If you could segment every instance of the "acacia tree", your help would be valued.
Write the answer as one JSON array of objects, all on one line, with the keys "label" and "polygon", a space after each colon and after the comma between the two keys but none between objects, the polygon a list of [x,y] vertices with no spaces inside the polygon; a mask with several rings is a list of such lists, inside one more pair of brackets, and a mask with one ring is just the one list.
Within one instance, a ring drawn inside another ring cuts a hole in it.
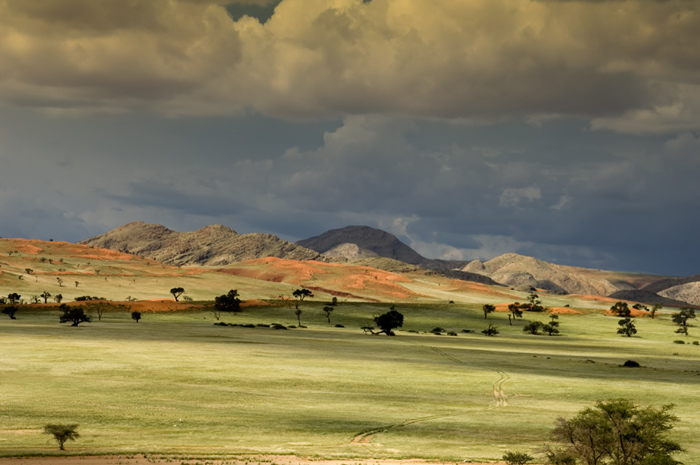
[{"label": "acacia tree", "polygon": [[184,288],[181,287],[171,288],[170,292],[174,297],[177,303],[179,296],[180,296],[185,292]]},{"label": "acacia tree", "polygon": [[661,304],[657,303],[652,306],[652,307],[649,311],[652,319],[656,318],[655,317],[655,314],[663,307]]},{"label": "acacia tree", "polygon": [[7,306],[2,310],[2,314],[4,314],[8,315],[10,319],[16,319],[15,315],[18,310],[18,307],[14,306]]},{"label": "acacia tree", "polygon": [[512,321],[517,317],[522,318],[523,314],[522,310],[521,309],[521,305],[518,301],[514,303],[508,305],[508,309],[510,312],[512,316],[512,320],[510,319],[509,318],[509,322],[512,326]]},{"label": "acacia tree", "polygon": [[623,317],[628,317],[632,314],[627,303],[626,302],[618,301],[610,308],[611,311],[618,316]]},{"label": "acacia tree", "polygon": [[550,322],[546,324],[541,329],[549,335],[549,336],[553,336],[555,334],[559,334],[559,322],[558,320],[559,316],[553,313],[550,317]]},{"label": "acacia tree", "polygon": [[627,399],[617,399],[608,401],[599,401],[592,407],[584,409],[571,419],[559,418],[552,433],[553,439],[564,444],[562,447],[550,449],[546,455],[572,458],[586,465],[644,465],[649,464],[668,465],[680,463],[671,458],[673,454],[682,450],[679,444],[666,436],[678,419],[671,412],[673,405],[665,405],[658,408],[652,407],[639,407]]},{"label": "acacia tree", "polygon": [[132,313],[131,311],[131,318],[137,322],[138,323],[141,318],[141,312],[137,311],[133,311]]},{"label": "acacia tree", "polygon": [[680,327],[676,331],[676,333],[681,334],[688,335],[688,328],[689,324],[687,320],[696,318],[695,310],[690,308],[685,307],[680,309],[680,312],[672,314],[672,321]]},{"label": "acacia tree", "polygon": [[241,300],[237,290],[233,289],[226,294],[215,297],[215,302],[214,304],[215,312],[238,312],[242,309],[240,308]]},{"label": "acacia tree", "polygon": [[46,304],[48,299],[53,295],[50,292],[46,291],[39,295],[44,299],[44,303]]},{"label": "acacia tree", "polygon": [[300,318],[302,314],[303,313],[301,309],[297,308],[295,311],[295,314],[298,320],[298,326],[302,327]]},{"label": "acacia tree", "polygon": [[10,304],[13,305],[17,304],[20,301],[21,297],[22,296],[17,293],[10,293],[7,298]]},{"label": "acacia tree", "polygon": [[379,327],[380,331],[375,334],[385,333],[388,336],[395,336],[393,329],[403,326],[404,317],[401,313],[393,309],[388,312],[378,316],[374,317],[375,324]]},{"label": "acacia tree", "polygon": [[490,304],[484,304],[482,308],[484,315],[484,317],[486,320],[489,313],[493,313],[496,309],[496,307],[494,305]]},{"label": "acacia tree", "polygon": [[71,307],[65,304],[61,304],[58,309],[63,311],[63,313],[60,317],[60,323],[72,322],[72,326],[77,326],[83,322],[89,322],[91,321],[90,317],[86,315],[81,307]]},{"label": "acacia tree", "polygon": [[75,441],[80,435],[76,430],[78,425],[76,424],[69,425],[57,424],[48,424],[44,426],[44,433],[52,435],[59,445],[60,450],[65,450],[64,443],[69,440]]},{"label": "acacia tree", "polygon": [[303,288],[301,289],[297,289],[291,294],[298,300],[295,304],[295,308],[297,309],[299,308],[299,304],[307,297],[313,297],[313,292],[307,289]]},{"label": "acacia tree", "polygon": [[523,327],[523,331],[528,332],[534,335],[537,335],[542,328],[543,330],[543,323],[539,321],[533,321]]},{"label": "acacia tree", "polygon": [[330,323],[330,316],[334,309],[332,306],[324,306],[323,308],[323,312],[324,312],[327,318],[328,323]]},{"label": "acacia tree", "polygon": [[631,337],[632,335],[638,333],[633,319],[628,317],[618,321],[618,325],[620,326],[617,331],[618,334],[623,334],[627,336],[627,337]]}]

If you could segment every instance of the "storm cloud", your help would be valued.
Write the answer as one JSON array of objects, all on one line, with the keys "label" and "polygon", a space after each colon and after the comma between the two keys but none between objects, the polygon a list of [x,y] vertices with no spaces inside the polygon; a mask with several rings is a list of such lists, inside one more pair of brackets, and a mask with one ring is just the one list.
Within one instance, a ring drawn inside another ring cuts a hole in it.
[{"label": "storm cloud", "polygon": [[430,2],[426,0],[302,0],[246,1],[164,0],[102,1],[0,0],[0,235],[76,241],[138,219],[185,231],[220,222],[240,232],[269,232],[294,241],[350,224],[367,224],[396,234],[424,255],[435,258],[486,259],[505,252],[517,252],[558,263],[661,274],[694,274],[700,253],[692,250],[700,220],[693,214],[700,202],[696,179],[700,171],[700,6],[690,1],[475,0]]}]

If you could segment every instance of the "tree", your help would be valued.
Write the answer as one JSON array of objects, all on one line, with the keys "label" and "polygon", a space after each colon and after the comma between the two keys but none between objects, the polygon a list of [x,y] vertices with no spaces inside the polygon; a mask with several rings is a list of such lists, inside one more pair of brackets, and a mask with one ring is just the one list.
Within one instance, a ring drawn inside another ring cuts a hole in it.
[{"label": "tree", "polygon": [[72,326],[77,326],[83,322],[91,322],[90,317],[85,314],[83,308],[79,307],[71,307],[65,304],[61,304],[58,309],[63,311],[63,313],[60,317],[60,323],[72,322]]},{"label": "tree", "polygon": [[181,295],[185,292],[184,288],[181,287],[171,288],[170,292],[174,297],[176,301],[177,302],[180,295]]},{"label": "tree", "polygon": [[29,275],[31,275],[33,273],[33,269],[29,268],[25,268],[25,272]]},{"label": "tree", "polygon": [[523,314],[521,309],[521,305],[519,302],[517,302],[508,305],[508,309],[511,313],[513,321],[516,317],[518,317],[522,318]]},{"label": "tree", "polygon": [[54,300],[55,302],[60,304],[63,298],[62,294],[58,294],[54,296]]},{"label": "tree", "polygon": [[79,286],[80,282],[76,280],[75,283],[75,287],[77,288]]},{"label": "tree", "polygon": [[623,334],[627,336],[627,337],[631,337],[632,335],[638,333],[633,319],[628,317],[618,321],[618,325],[620,326],[617,331],[618,334]]},{"label": "tree", "polygon": [[241,300],[239,297],[238,290],[232,289],[226,294],[215,297],[215,301],[214,306],[215,310],[219,312],[240,312],[241,310],[240,303],[241,305]]},{"label": "tree", "polygon": [[559,325],[558,316],[559,315],[553,314],[551,315],[550,316],[550,322],[542,327],[542,330],[548,334],[550,336],[554,335],[555,334],[559,334],[559,328],[558,330]]},{"label": "tree", "polygon": [[39,295],[44,299],[44,303],[46,304],[48,299],[49,298],[53,295],[50,292],[46,291]]},{"label": "tree", "polygon": [[303,313],[301,309],[297,308],[296,307],[295,314],[298,320],[298,326],[302,326],[301,323],[300,318],[302,313]]},{"label": "tree", "polygon": [[328,323],[330,323],[330,316],[334,309],[332,306],[324,306],[323,308],[323,312],[324,312],[327,318]]},{"label": "tree", "polygon": [[484,317],[486,320],[489,313],[493,313],[496,309],[496,307],[494,305],[490,304],[484,304],[482,308],[484,315]]},{"label": "tree", "polygon": [[395,336],[393,329],[403,326],[404,316],[399,312],[395,310],[390,310],[390,311],[381,315],[374,317],[374,321],[381,331],[376,334],[384,333],[388,336]]},{"label": "tree", "polygon": [[297,300],[295,307],[297,309],[299,308],[299,304],[307,297],[313,297],[313,292],[307,289],[303,288],[301,289],[296,289],[292,294]]},{"label": "tree", "polygon": [[63,281],[63,279],[59,277],[56,278],[56,279],[59,285],[59,287],[62,287]]},{"label": "tree", "polygon": [[519,452],[508,452],[502,456],[503,460],[509,465],[524,465],[533,460],[533,457],[525,453]]},{"label": "tree", "polygon": [[2,314],[4,314],[8,315],[10,319],[16,319],[15,315],[18,310],[18,307],[11,305],[12,306],[7,306],[2,310]]},{"label": "tree", "polygon": [[21,297],[22,296],[16,293],[10,293],[7,298],[10,304],[13,305],[17,304],[20,301]]},{"label": "tree", "polygon": [[80,435],[76,430],[78,425],[76,424],[69,425],[57,424],[48,424],[44,426],[44,433],[47,434],[53,435],[54,439],[58,442],[60,450],[65,450],[64,443],[69,440],[75,441]]},{"label": "tree", "polygon": [[487,336],[494,336],[498,334],[500,332],[497,330],[497,326],[494,326],[496,325],[490,323],[487,329],[483,330],[481,332]]},{"label": "tree", "polygon": [[573,457],[588,465],[649,465],[678,464],[671,455],[682,450],[679,444],[669,439],[666,435],[673,427],[678,418],[670,413],[673,405],[665,405],[658,408],[652,407],[639,407],[627,399],[618,399],[607,401],[598,401],[595,406],[584,409],[571,419],[559,418],[552,433],[553,439],[566,445],[562,448],[554,449],[552,453],[564,457]]},{"label": "tree", "polygon": [[672,321],[680,327],[676,331],[676,333],[681,334],[688,335],[688,327],[689,325],[688,320],[692,319],[696,319],[695,310],[690,308],[685,307],[681,308],[679,312],[672,315]]},{"label": "tree", "polygon": [[97,313],[98,317],[98,321],[101,321],[102,316],[103,316],[105,309],[103,305],[99,303],[94,304],[92,303],[88,303],[86,308],[90,311],[94,310]]},{"label": "tree", "polygon": [[544,326],[542,322],[537,321],[533,321],[523,327],[523,331],[528,332],[536,336],[543,327]]},{"label": "tree", "polygon": [[632,314],[626,302],[619,301],[612,305],[610,309],[613,314],[617,314],[617,316],[624,317],[628,317]]},{"label": "tree", "polygon": [[652,319],[656,318],[655,317],[655,315],[658,311],[659,310],[663,308],[663,307],[661,304],[657,303],[655,304],[654,304],[650,310],[650,314]]},{"label": "tree", "polygon": [[541,312],[545,310],[545,307],[541,305],[541,301],[537,293],[533,291],[529,294],[527,298],[528,302],[520,305],[521,309],[526,311]]},{"label": "tree", "polygon": [[137,311],[133,311],[132,313],[131,311],[131,318],[137,322],[138,323],[141,318],[141,312]]}]

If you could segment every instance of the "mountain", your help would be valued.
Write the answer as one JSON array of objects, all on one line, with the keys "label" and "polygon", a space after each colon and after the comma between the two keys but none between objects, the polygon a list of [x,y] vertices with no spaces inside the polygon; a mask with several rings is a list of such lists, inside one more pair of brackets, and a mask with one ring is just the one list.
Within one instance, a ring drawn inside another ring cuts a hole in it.
[{"label": "mountain", "polygon": [[[523,289],[534,288],[544,289],[554,293],[577,294],[609,296],[622,291],[637,291],[643,286],[665,278],[658,276],[617,273],[552,264],[533,258],[512,253],[508,253],[484,262],[477,260],[471,262],[464,267],[463,271],[485,275],[502,284]],[[655,294],[658,300],[664,299],[650,291],[642,295],[646,299],[651,299]]]},{"label": "mountain", "polygon": [[353,261],[376,257],[383,257],[428,269],[437,270],[449,270],[462,267],[468,262],[429,259],[421,255],[390,233],[366,226],[348,226],[343,228],[330,230],[318,236],[298,241],[297,244],[331,257],[342,257],[348,260]]},{"label": "mountain", "polygon": [[83,240],[81,244],[128,253],[157,260],[164,263],[178,266],[189,265],[208,265],[219,266],[256,258],[273,257],[295,260],[310,260],[329,261],[329,259],[317,252],[280,239],[274,235],[257,233],[242,235],[227,227],[220,225],[207,226],[197,231],[184,233],[173,231],[161,225],[151,224],[139,221],[130,223],[98,236]]}]

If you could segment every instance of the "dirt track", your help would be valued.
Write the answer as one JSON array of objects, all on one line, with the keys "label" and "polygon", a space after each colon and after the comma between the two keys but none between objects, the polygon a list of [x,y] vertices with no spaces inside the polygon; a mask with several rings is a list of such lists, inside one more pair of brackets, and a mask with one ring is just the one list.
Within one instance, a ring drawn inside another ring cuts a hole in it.
[{"label": "dirt track", "polygon": [[446,462],[430,461],[419,459],[395,460],[356,459],[336,460],[322,460],[308,459],[291,456],[242,456],[216,459],[203,457],[193,458],[188,455],[185,459],[176,455],[150,456],[137,455],[133,456],[115,455],[113,456],[77,456],[55,457],[32,457],[0,458],[0,465],[136,465],[162,464],[193,465],[197,464],[218,465],[351,465],[454,465],[466,463],[473,465],[498,465],[504,462],[479,463],[475,462]]}]

